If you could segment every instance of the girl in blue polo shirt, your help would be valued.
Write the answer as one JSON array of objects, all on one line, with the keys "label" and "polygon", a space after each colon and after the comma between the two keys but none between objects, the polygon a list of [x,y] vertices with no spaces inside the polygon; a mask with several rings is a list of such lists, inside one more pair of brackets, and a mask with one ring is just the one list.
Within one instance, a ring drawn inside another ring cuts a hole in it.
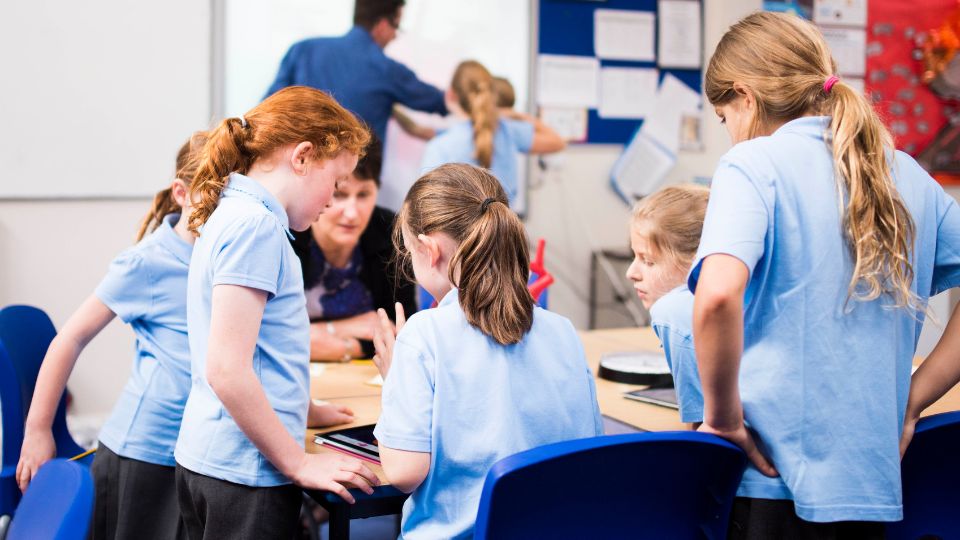
[{"label": "girl in blue polo shirt", "polygon": [[960,213],[955,202],[910,156],[894,150],[890,135],[861,92],[840,80],[828,47],[816,26],[789,14],[755,13],[734,24],[720,41],[706,71],[704,91],[736,145],[722,158],[715,174],[699,249],[688,282],[694,293],[694,336],[705,401],[703,430],[721,435],[744,448],[752,463],[743,478],[731,519],[730,538],[882,538],[884,522],[902,519],[899,441],[907,402],[912,360],[929,297],[960,284]]},{"label": "girl in blue polo shirt", "polygon": [[563,139],[554,131],[536,118],[512,112],[509,117],[502,117],[498,109],[493,77],[483,65],[475,61],[465,61],[458,65],[453,77],[450,90],[452,97],[469,119],[455,124],[435,137],[427,144],[421,164],[423,172],[446,163],[463,162],[490,169],[495,177],[499,179],[511,201],[516,197],[518,187],[517,182],[518,153],[542,154],[560,151],[566,146]]},{"label": "girl in blue polo shirt", "polygon": [[527,287],[529,256],[523,224],[509,208],[507,197],[496,178],[486,170],[464,164],[448,164],[427,173],[412,186],[399,213],[395,230],[395,244],[411,262],[416,281],[441,302],[437,308],[418,312],[404,325],[399,315],[396,342],[387,314],[380,309],[381,330],[376,339],[376,362],[384,378],[381,415],[375,429],[384,471],[391,484],[411,495],[404,505],[401,530],[402,538],[466,538],[472,534],[484,477],[494,462],[518,452],[549,443],[603,434],[593,381],[577,334],[568,319],[536,307]]},{"label": "girl in blue polo shirt", "polygon": [[289,242],[290,230],[305,231],[327,206],[337,182],[347,179],[370,137],[365,127],[326,93],[305,87],[289,87],[273,94],[241,118],[228,118],[210,133],[191,191],[195,203],[189,227],[200,235],[193,251],[187,287],[187,316],[193,381],[175,451],[177,488],[184,525],[191,538],[290,539],[297,529],[302,487],[332,491],[353,503],[346,486],[353,484],[370,494],[378,478],[358,460],[335,454],[305,454],[304,441],[306,425],[325,424],[338,412],[312,404],[309,393],[309,326],[300,264]]},{"label": "girl in blue polo shirt", "polygon": [[686,285],[686,277],[699,243],[710,189],[695,184],[666,187],[639,201],[634,208],[630,228],[631,247],[635,257],[625,275],[632,282],[639,298],[651,314],[651,326],[660,340],[672,373],[682,422],[697,424],[703,421],[703,400],[693,343],[692,328],[693,296]]},{"label": "girl in blue polo shirt", "polygon": [[[27,419],[17,476],[21,489],[25,489],[42,464],[56,455],[51,423],[72,368],[84,347],[116,316],[132,327],[137,339],[132,373],[99,437],[99,445],[92,467],[95,484],[95,501],[90,538],[99,539],[145,538],[170,539],[184,536],[175,492],[173,452],[190,383],[190,372],[185,302],[188,266],[195,236],[187,229],[187,216],[191,207],[187,193],[197,165],[197,157],[207,135],[199,131],[178,151],[176,178],[168,188],[158,193],[137,235],[139,243],[118,255],[95,291],[68,320],[52,342],[43,361]],[[156,229],[145,237],[148,228]]]}]

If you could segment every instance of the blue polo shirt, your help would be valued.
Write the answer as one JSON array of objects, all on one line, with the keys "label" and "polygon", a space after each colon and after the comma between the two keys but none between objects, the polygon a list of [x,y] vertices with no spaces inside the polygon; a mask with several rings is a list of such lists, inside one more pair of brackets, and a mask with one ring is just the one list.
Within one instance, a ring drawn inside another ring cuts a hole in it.
[{"label": "blue polo shirt", "polygon": [[298,42],[291,46],[282,61],[275,80],[267,92],[267,97],[283,87],[298,85],[308,86],[328,92],[341,104],[367,123],[381,140],[385,140],[386,126],[396,102],[416,110],[447,115],[443,91],[419,80],[409,68],[388,57],[365,29],[355,26],[344,36],[313,38]]},{"label": "blue polo shirt", "polygon": [[[510,201],[514,200],[518,190],[518,153],[528,153],[532,145],[534,129],[532,123],[511,119],[501,119],[494,136],[493,153],[490,170],[498,179],[506,192]],[[421,163],[422,173],[446,163],[466,163],[478,165],[474,157],[475,148],[473,140],[473,122],[464,121],[452,126],[427,143]]]},{"label": "blue polo shirt", "polygon": [[[830,122],[828,117],[805,117],[786,123],[772,135],[743,142],[732,148],[721,160],[714,177],[699,250],[689,278],[690,289],[695,291],[703,259],[713,254],[727,254],[744,262],[750,273],[745,299],[744,345],[739,378],[745,421],[757,433],[762,449],[781,474],[776,480],[764,477],[751,466],[745,474],[738,495],[747,497],[792,499],[799,518],[817,522],[849,520],[890,521],[902,519],[902,505],[899,442],[910,382],[911,366],[924,317],[904,309],[890,309],[888,297],[866,302],[846,299],[854,264],[843,236],[832,154],[824,139]],[[911,260],[915,274],[912,290],[924,303],[931,296],[960,284],[960,213],[956,203],[908,154],[891,154],[891,169],[898,191],[915,222],[916,238]]]},{"label": "blue polo shirt", "polygon": [[173,228],[180,217],[179,213],[166,216],[158,229],[135,245],[119,254],[112,262],[106,275],[95,290],[95,296],[124,322],[130,325],[135,334],[134,359],[130,376],[99,436],[100,443],[121,456],[149,463],[173,467],[175,463],[173,454],[190,385],[190,360],[187,336],[186,305],[187,276],[192,246],[177,235]]},{"label": "blue polo shirt", "polygon": [[400,537],[410,539],[469,538],[472,534],[484,478],[491,466],[498,460],[521,451],[554,442],[602,435],[602,424],[593,381],[577,332],[566,318],[536,307],[532,327],[519,344],[503,346],[468,323],[459,303],[456,289],[447,294],[436,309],[423,310],[412,316],[397,337],[391,368],[383,387],[381,414],[374,433],[381,445],[394,449],[430,453],[430,469],[426,478],[404,503]]},{"label": "blue polo shirt", "polygon": [[681,421],[692,423],[703,421],[703,399],[692,334],[693,296],[685,284],[667,293],[655,302],[650,308],[651,326],[660,340],[672,374],[680,412]]},{"label": "blue polo shirt", "polygon": [[216,209],[202,228],[194,249],[188,281],[187,317],[191,355],[192,384],[175,453],[177,463],[196,473],[254,487],[273,486],[291,483],[266,458],[240,429],[207,382],[206,369],[213,288],[219,285],[237,285],[265,291],[268,295],[252,360],[252,367],[273,409],[292,438],[303,441],[309,398],[309,329],[300,264],[288,240],[288,215],[275,197],[253,179],[234,173],[230,177]]}]

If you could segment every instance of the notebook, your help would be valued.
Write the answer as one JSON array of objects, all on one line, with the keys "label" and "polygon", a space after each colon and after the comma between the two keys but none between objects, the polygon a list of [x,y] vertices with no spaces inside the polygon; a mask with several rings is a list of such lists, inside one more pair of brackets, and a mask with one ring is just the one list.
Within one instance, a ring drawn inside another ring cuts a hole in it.
[{"label": "notebook", "polygon": [[333,450],[345,453],[364,460],[380,464],[378,444],[373,432],[376,424],[371,424],[316,434],[314,440],[315,444],[326,446]]}]

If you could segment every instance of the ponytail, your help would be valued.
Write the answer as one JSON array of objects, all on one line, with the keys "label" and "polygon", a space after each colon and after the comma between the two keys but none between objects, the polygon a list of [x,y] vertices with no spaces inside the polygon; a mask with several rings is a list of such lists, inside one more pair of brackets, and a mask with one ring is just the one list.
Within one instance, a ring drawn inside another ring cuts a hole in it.
[{"label": "ponytail", "polygon": [[711,104],[721,106],[736,99],[735,83],[746,87],[756,98],[757,110],[750,131],[750,138],[770,131],[770,126],[811,114],[831,115],[828,139],[833,155],[843,231],[854,266],[848,289],[848,299],[870,301],[888,294],[897,308],[919,309],[921,303],[912,289],[914,273],[911,261],[915,231],[914,222],[895,186],[889,164],[894,148],[891,135],[863,95],[834,76],[837,66],[821,33],[814,25],[795,16],[780,13],[756,12],[735,23],[719,42],[705,74],[704,91]]},{"label": "ponytail", "polygon": [[522,222],[511,209],[500,182],[487,170],[464,164],[445,164],[431,171],[416,181],[408,193],[397,219],[394,231],[394,243],[401,257],[409,259],[409,252],[403,244],[402,232],[404,228],[414,235],[444,232],[459,244],[449,263],[449,280],[457,286],[460,305],[469,323],[502,345],[518,344],[533,325],[534,300],[527,288],[530,270],[527,238]]},{"label": "ponytail", "polygon": [[490,168],[492,162],[494,137],[499,121],[493,77],[485,67],[477,61],[464,61],[458,66],[454,74],[452,86],[461,106],[470,116],[473,126],[474,158],[481,167]]},{"label": "ponytail", "polygon": [[[177,154],[175,176],[186,184],[188,190],[196,173],[202,149],[207,139],[207,133],[203,131],[197,131],[182,145]],[[164,218],[170,214],[181,212],[182,208],[173,197],[172,189],[168,187],[158,192],[155,196],[151,208],[142,221],[136,237],[137,242],[141,240],[147,233],[152,231],[162,224]]]},{"label": "ponytail", "polygon": [[320,160],[334,159],[342,150],[362,157],[364,149],[370,140],[370,133],[364,124],[327,94],[318,90],[302,86],[293,86],[279,90],[241,117],[224,119],[210,134],[190,191],[194,205],[188,228],[196,233],[215,210],[231,173],[246,174],[257,160],[269,156],[284,146],[310,141],[315,147],[313,158]]}]

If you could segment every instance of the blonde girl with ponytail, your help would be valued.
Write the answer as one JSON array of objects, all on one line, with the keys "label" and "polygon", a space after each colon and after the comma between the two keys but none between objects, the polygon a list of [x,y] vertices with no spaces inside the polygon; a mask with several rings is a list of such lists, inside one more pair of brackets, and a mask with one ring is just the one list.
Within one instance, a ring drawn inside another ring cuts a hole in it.
[{"label": "blonde girl with ponytail", "polygon": [[465,164],[446,164],[427,173],[413,184],[398,214],[394,237],[400,255],[410,262],[417,282],[441,302],[437,308],[418,312],[404,324],[399,314],[396,335],[386,314],[380,309],[381,329],[374,342],[378,352],[374,359],[384,378],[381,415],[375,431],[385,474],[391,484],[409,494],[403,513],[401,537],[462,538],[471,535],[484,477],[494,462],[511,454],[548,443],[602,434],[602,427],[593,383],[577,333],[567,319],[537,307],[526,286],[529,275],[528,241],[522,223],[508,205],[506,195],[497,179],[487,170]]},{"label": "blonde girl with ponytail", "polygon": [[565,142],[556,132],[534,117],[510,111],[509,117],[502,117],[497,105],[498,101],[494,78],[482,64],[471,59],[459,64],[454,73],[448,95],[448,101],[457,104],[451,108],[458,114],[468,119],[455,124],[435,137],[427,144],[421,164],[423,172],[446,163],[467,163],[491,170],[496,178],[500,180],[510,201],[516,197],[518,188],[517,153],[543,154],[557,152],[565,148]]},{"label": "blonde girl with ponytail", "polygon": [[300,264],[290,244],[291,230],[305,231],[326,207],[338,181],[344,181],[354,169],[370,138],[367,128],[325,92],[304,87],[288,87],[275,93],[241,117],[225,119],[209,133],[191,189],[194,205],[189,227],[199,235],[192,256],[186,296],[193,382],[175,451],[177,488],[183,524],[190,538],[291,538],[297,529],[303,488],[324,489],[354,502],[347,488],[354,486],[369,494],[378,477],[359,461],[345,456],[306,454],[303,443],[305,428],[353,421],[349,409],[312,403],[309,393],[309,326]]},{"label": "blonde girl with ponytail", "polygon": [[[730,538],[785,538],[883,537],[883,522],[902,519],[899,441],[904,424],[912,361],[928,297],[960,284],[960,216],[955,202],[908,155],[895,151],[889,133],[863,95],[836,75],[839,69],[817,27],[793,15],[756,12],[733,25],[720,41],[706,71],[704,90],[734,144],[715,172],[700,245],[688,282],[694,294],[693,333],[705,404],[703,431],[719,434],[744,448],[752,463],[743,477],[731,519]],[[940,348],[949,342],[954,316]]]},{"label": "blonde girl with ponytail", "polygon": [[136,337],[134,359],[129,379],[99,435],[98,448],[91,467],[95,488],[95,502],[89,537],[93,539],[136,538],[170,540],[183,537],[175,485],[174,450],[190,385],[190,363],[187,332],[186,295],[188,268],[195,236],[186,228],[191,207],[188,194],[206,138],[205,132],[197,132],[178,150],[174,180],[169,187],[159,192],[137,235],[138,243],[120,253],[111,263],[106,275],[93,292],[65,323],[51,343],[42,362],[25,426],[25,435],[16,472],[20,490],[25,490],[41,465],[58,454],[50,426],[71,372],[86,345],[116,317],[130,325]]}]

